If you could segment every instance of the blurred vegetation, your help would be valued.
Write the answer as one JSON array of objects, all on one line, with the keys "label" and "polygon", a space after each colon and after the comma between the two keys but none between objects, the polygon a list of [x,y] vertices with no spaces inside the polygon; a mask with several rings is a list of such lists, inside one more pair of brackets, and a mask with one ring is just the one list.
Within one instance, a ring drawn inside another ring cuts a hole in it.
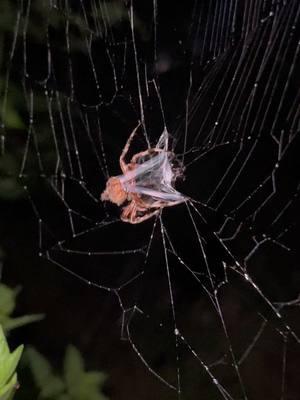
[{"label": "blurred vegetation", "polygon": [[0,326],[0,400],[11,400],[18,386],[17,381],[17,375],[15,371],[21,357],[23,349],[23,345],[21,345],[11,353],[10,351],[1,325]]},{"label": "blurred vegetation", "polygon": [[[45,34],[54,28],[58,35],[65,35],[66,19],[70,24],[69,36],[72,52],[85,55],[88,50],[85,39],[91,32],[104,41],[111,41],[110,28],[123,36],[124,26],[130,28],[130,16],[128,8],[124,6],[125,2],[118,0],[107,2],[100,2],[99,6],[87,11],[88,20],[84,18],[82,13],[74,10],[64,10],[57,7],[49,8],[50,2],[43,0],[31,3],[0,0],[0,200],[10,205],[12,201],[24,196],[24,190],[19,179],[24,154],[26,155],[24,173],[31,184],[40,171],[37,159],[37,147],[42,155],[42,161],[46,174],[56,164],[57,154],[52,142],[53,140],[49,119],[47,99],[45,97],[44,88],[35,81],[34,72],[25,79],[23,75],[23,47],[18,44],[23,42],[23,35],[26,30],[28,65],[35,64],[36,60],[40,61],[39,51],[47,47]],[[67,346],[62,372],[57,371],[45,357],[32,347],[28,347],[24,354],[24,367],[19,372],[19,376],[26,370],[31,373],[36,388],[26,388],[27,380],[21,376],[22,385],[16,396],[22,398],[22,391],[30,393],[26,400],[35,398],[31,393],[37,393],[38,398],[53,400],[104,400],[108,398],[103,394],[103,385],[108,377],[101,371],[86,371],[82,356],[74,346]],[[12,288],[0,283],[0,380],[0,400],[11,400],[18,386],[17,375],[15,371],[23,351],[23,345],[18,347],[14,352],[10,353],[5,337],[14,329],[42,319],[43,314],[32,314],[20,316],[14,316],[18,294],[20,293],[21,287]],[[141,40],[149,40],[149,32],[135,11],[133,15],[136,32]],[[30,127],[29,114],[29,88],[33,85],[33,113],[34,123]],[[58,39],[54,45],[57,52],[66,52],[66,42]],[[54,96],[52,90],[58,90],[53,82],[49,80],[49,98]],[[16,42],[14,58],[10,60],[10,54],[15,35]],[[26,4],[30,4],[29,20],[25,22]],[[54,115],[58,110],[57,104],[54,100],[51,105]],[[21,13],[19,8],[22,3],[24,7]],[[31,44],[36,53],[31,53]],[[18,15],[20,24],[17,32]]]},{"label": "blurred vegetation", "polygon": [[51,365],[43,355],[30,346],[26,351],[25,356],[25,360],[29,365],[33,375],[35,383],[39,391],[39,398],[53,400],[105,400],[109,399],[102,393],[102,387],[107,378],[105,373],[98,371],[85,371],[83,358],[78,350],[73,345],[68,345],[64,359],[63,372],[60,376],[53,372]]},{"label": "blurred vegetation", "polygon": [[26,315],[19,317],[11,317],[16,307],[16,298],[22,287],[17,287],[13,289],[5,285],[0,283],[0,400],[9,400],[13,397],[15,390],[18,386],[17,381],[17,375],[15,371],[23,351],[23,345],[19,346],[14,352],[10,353],[4,333],[6,334],[13,329],[26,325],[26,324],[41,320],[44,316],[41,314],[36,314]]},{"label": "blurred vegetation", "polygon": [[26,325],[26,324],[41,320],[45,316],[42,314],[31,314],[18,317],[11,317],[14,311],[16,306],[16,298],[20,291],[22,287],[17,287],[13,289],[5,285],[0,283],[0,323],[3,329],[6,333],[13,329]]},{"label": "blurred vegetation", "polygon": [[[44,88],[38,84],[34,91],[34,127],[30,134],[32,138],[27,141],[29,134],[29,103],[27,83],[33,84],[39,81],[29,70],[27,80],[23,77],[22,49],[18,47],[19,41],[23,41],[23,35],[26,31],[28,65],[34,65],[35,54],[30,51],[31,44],[37,53],[46,49],[49,38],[49,29],[53,29],[61,36],[62,40],[57,40],[54,45],[58,52],[66,53],[65,32],[67,19],[72,28],[68,31],[72,54],[86,55],[88,48],[84,37],[92,33],[103,40],[111,40],[109,29],[123,33],[124,25],[130,28],[130,16],[128,8],[122,0],[106,1],[92,7],[86,5],[87,20],[77,9],[65,6],[54,7],[46,0],[30,3],[30,11],[26,20],[27,11],[25,2],[21,13],[21,5],[9,0],[1,0],[0,5],[0,199],[8,201],[22,198],[25,194],[19,179],[21,167],[24,161],[26,179],[32,184],[39,173],[51,174],[55,167],[57,158],[50,127],[47,102],[44,92]],[[136,32],[142,40],[147,40],[149,33],[145,27],[145,23],[134,12],[133,16]],[[16,35],[16,44],[12,60],[10,58],[11,46],[14,41]],[[37,150],[42,156],[43,171],[41,171],[37,155]],[[51,105],[53,113],[57,112],[57,104],[54,100]],[[22,159],[26,151],[26,160]],[[33,130],[39,131],[38,136]]]},{"label": "blurred vegetation", "polygon": [[[107,379],[107,375],[99,371],[85,371],[84,362],[81,354],[74,346],[68,345],[64,359],[62,374],[55,373],[49,361],[45,357],[29,345],[24,354],[22,366],[28,366],[32,375],[39,398],[53,400],[105,400],[109,399],[102,392],[103,385]],[[18,386],[17,375],[15,371],[21,357],[23,350],[23,345],[19,346],[14,352],[10,353],[5,336],[11,330],[36,321],[41,320],[44,316],[41,314],[26,315],[14,318],[10,316],[15,310],[17,296],[20,291],[20,287],[10,288],[4,284],[0,284],[0,400],[11,400]]]}]

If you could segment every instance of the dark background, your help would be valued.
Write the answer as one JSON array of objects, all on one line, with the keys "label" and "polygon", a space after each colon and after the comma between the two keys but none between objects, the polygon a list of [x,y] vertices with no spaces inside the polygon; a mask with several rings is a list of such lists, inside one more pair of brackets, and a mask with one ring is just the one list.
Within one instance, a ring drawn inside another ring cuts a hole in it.
[{"label": "dark background", "polygon": [[[2,51],[1,86],[5,97],[5,77],[9,70],[8,105],[4,114],[2,132],[6,139],[0,169],[3,179],[1,187],[1,248],[3,252],[2,280],[10,286],[22,285],[23,289],[18,299],[16,314],[45,313],[44,320],[13,332],[9,338],[12,346],[22,343],[35,345],[59,370],[67,343],[73,343],[81,350],[88,368],[103,370],[109,375],[105,390],[110,399],[176,399],[178,394],[161,383],[142,363],[121,329],[123,316],[134,341],[153,369],[170,382],[176,383],[176,355],[180,355],[180,372],[184,399],[217,399],[222,397],[199,363],[184,344],[176,349],[160,224],[155,227],[153,243],[146,265],[144,254],[81,257],[73,253],[61,253],[57,244],[60,240],[71,250],[95,251],[144,248],[149,241],[154,220],[134,226],[117,222],[111,226],[91,230],[80,238],[73,237],[66,205],[59,200],[59,189],[65,185],[65,199],[71,209],[79,211],[74,217],[76,231],[91,229],[98,223],[118,218],[120,210],[116,207],[93,202],[87,194],[88,189],[98,200],[106,182],[102,169],[104,162],[100,148],[104,146],[109,174],[119,174],[118,158],[126,140],[141,117],[136,69],[129,18],[130,3],[118,2],[110,10],[110,24],[106,21],[107,33],[96,26],[92,13],[93,2],[72,2],[67,6],[59,2],[52,9],[42,3],[11,3],[4,1],[1,22]],[[261,9],[255,1],[237,2],[235,31],[229,29],[232,8],[224,1],[216,7],[210,2],[158,2],[157,38],[154,42],[152,2],[134,3],[135,37],[146,125],[151,142],[155,144],[163,129],[162,111],[152,82],[147,93],[143,72],[146,65],[149,81],[155,79],[159,85],[165,119],[176,153],[182,153],[187,99],[189,99],[188,150],[194,150],[186,156],[185,180],[178,182],[178,189],[205,204],[220,181],[226,167],[235,159],[234,166],[209,203],[211,208],[197,205],[206,222],[192,211],[197,230],[202,237],[210,271],[216,284],[229,280],[220,291],[220,303],[229,339],[238,358],[246,350],[265,319],[266,325],[263,334],[240,369],[250,399],[280,399],[285,334],[288,342],[285,399],[299,399],[299,345],[287,330],[287,324],[297,333],[300,327],[298,307],[283,308],[284,324],[278,319],[266,301],[285,302],[296,299],[299,293],[299,205],[297,201],[299,186],[299,134],[288,148],[275,175],[276,187],[274,196],[260,212],[253,216],[272,189],[272,179],[241,208],[235,209],[267,176],[272,177],[279,147],[269,133],[273,133],[284,146],[298,130],[299,60],[297,56],[298,27],[293,25],[290,15],[297,15],[297,2],[273,4],[267,1]],[[244,398],[230,358],[229,344],[219,317],[203,288],[211,289],[206,268],[194,228],[185,205],[163,211],[163,222],[177,253],[200,277],[200,284],[181,268],[178,257],[169,255],[176,311],[177,326],[205,364],[220,363],[211,370],[235,398]],[[57,265],[53,261],[97,284],[117,288],[144,269],[144,276],[119,292],[122,308],[115,293],[87,285]],[[27,21],[27,43],[25,51],[22,30],[17,34],[12,61],[8,58],[15,32],[14,26],[19,10],[23,24]],[[240,275],[229,268],[224,276],[223,261],[230,267],[240,262],[261,290],[262,296]],[[34,141],[30,141],[24,169],[19,177],[29,127],[33,127],[41,154],[42,169]],[[209,144],[206,140],[220,114],[220,134],[227,132],[226,140]],[[229,237],[241,226],[236,236],[225,243],[232,254],[225,250],[215,235],[229,215],[229,222],[221,237]],[[72,129],[71,120],[75,131],[83,174],[81,179],[71,138]],[[268,18],[270,10],[276,14],[278,35],[274,34],[271,19],[263,25],[251,15]],[[100,89],[97,89],[89,58],[86,39],[91,34],[92,61],[98,74]],[[249,154],[250,158],[234,188],[218,208],[219,203],[227,192]],[[52,107],[58,150],[54,147],[49,114],[49,100]],[[70,21],[71,56],[67,56],[65,22]],[[272,222],[289,200],[293,200],[287,212],[276,225]],[[28,370],[19,373],[20,384],[31,386]],[[291,248],[288,252],[274,242],[287,226],[289,231],[278,241]],[[264,239],[264,234],[270,239],[260,245],[246,265],[246,256]],[[139,137],[133,152],[144,150],[146,143]],[[223,22],[228,28],[225,35],[213,33]],[[145,313],[123,313],[135,304]],[[252,31],[243,19],[246,14],[253,23]],[[124,41],[129,43],[124,70]],[[11,109],[18,113],[10,121],[6,118]],[[258,90],[253,95],[252,88],[259,76]],[[30,94],[33,93],[33,113],[30,112]],[[67,152],[66,141],[70,144],[71,162]],[[205,40],[209,35],[204,32],[211,33],[211,47]],[[118,77],[116,90],[113,72]],[[69,64],[72,59],[72,82]],[[122,14],[114,20],[116,10]],[[51,55],[50,68],[48,60],[49,47]],[[99,142],[99,125],[103,136]],[[59,152],[59,169],[55,169]],[[22,398],[22,387],[16,397]],[[62,135],[65,127],[68,140]],[[239,79],[246,84],[239,87]]]}]

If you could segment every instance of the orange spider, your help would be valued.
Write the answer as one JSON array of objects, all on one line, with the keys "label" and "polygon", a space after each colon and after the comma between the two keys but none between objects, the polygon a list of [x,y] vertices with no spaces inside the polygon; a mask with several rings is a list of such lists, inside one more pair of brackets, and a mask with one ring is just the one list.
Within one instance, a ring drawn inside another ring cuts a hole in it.
[{"label": "orange spider", "polygon": [[174,153],[168,150],[168,134],[165,129],[155,147],[138,153],[133,156],[128,164],[124,161],[131,143],[140,125],[140,123],[132,132],[121,154],[119,161],[123,175],[110,177],[106,183],[106,187],[101,196],[101,201],[109,201],[119,206],[126,202],[128,204],[123,207],[121,215],[121,220],[133,224],[139,223],[144,221],[159,213],[161,209],[167,206],[172,206],[186,201],[186,197],[174,189],[173,185],[177,177],[182,175],[183,168],[176,159]]}]

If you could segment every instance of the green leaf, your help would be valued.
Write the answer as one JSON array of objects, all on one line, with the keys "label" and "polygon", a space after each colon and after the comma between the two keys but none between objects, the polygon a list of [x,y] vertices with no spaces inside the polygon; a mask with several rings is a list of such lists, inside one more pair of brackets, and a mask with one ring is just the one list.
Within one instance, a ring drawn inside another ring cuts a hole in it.
[{"label": "green leaf", "polygon": [[74,399],[79,400],[105,400],[108,398],[100,392],[101,387],[107,378],[106,374],[99,372],[86,372],[81,381],[77,392],[74,397]]},{"label": "green leaf", "polygon": [[23,346],[20,346],[11,353],[10,353],[4,333],[2,328],[0,324],[0,400],[9,400],[13,393],[16,388],[17,382],[17,376],[15,372],[17,366],[19,362],[23,350]]},{"label": "green leaf", "polygon": [[3,284],[0,284],[0,318],[1,320],[1,315],[4,315],[9,316],[13,311],[15,307],[16,303],[16,297],[19,292],[20,288],[18,287],[14,289],[12,289],[7,286]]},{"label": "green leaf", "polygon": [[68,394],[65,393],[61,395],[56,399],[59,400],[72,400],[71,396]]},{"label": "green leaf", "polygon": [[97,386],[102,386],[107,379],[108,375],[104,373],[99,371],[90,371],[85,374],[85,380],[88,385]]},{"label": "green leaf", "polygon": [[31,368],[35,382],[37,386],[40,390],[40,396],[43,398],[48,398],[55,397],[63,392],[65,387],[63,381],[53,373],[52,368],[50,364],[45,357],[33,348],[29,347],[26,352],[26,358]]},{"label": "green leaf", "polygon": [[64,383],[63,382],[60,378],[56,376],[52,376],[47,383],[41,390],[40,395],[42,398],[49,399],[55,398],[60,395],[62,394],[65,389]]},{"label": "green leaf", "polygon": [[9,355],[10,353],[8,345],[2,328],[0,324],[0,361],[6,359]]},{"label": "green leaf", "polygon": [[64,373],[67,389],[71,394],[77,391],[77,388],[80,383],[82,376],[84,372],[84,365],[82,357],[79,351],[73,346],[69,345],[67,348],[65,357],[64,362]]},{"label": "green leaf", "polygon": [[108,400],[101,391],[103,383],[107,378],[106,374],[98,371],[85,371],[83,358],[78,350],[70,344],[67,348],[64,360],[64,375],[62,379],[54,373],[50,364],[45,357],[32,348],[27,349],[26,354],[26,358],[31,367],[34,379],[39,390],[39,398],[44,398],[54,400]]},{"label": "green leaf", "polygon": [[8,381],[13,375],[14,371],[15,371],[21,356],[23,350],[23,346],[19,346],[14,352],[5,357],[1,357],[1,354],[0,357],[1,364],[0,367],[0,387],[6,384]]},{"label": "green leaf", "polygon": [[11,104],[8,104],[6,110],[5,109],[4,122],[6,127],[12,129],[23,129],[26,127],[25,126],[20,116],[16,110],[15,110]]},{"label": "green leaf", "polygon": [[26,324],[38,321],[44,318],[44,314],[31,314],[14,318],[9,317],[13,312],[15,308],[16,302],[16,297],[21,289],[20,285],[13,289],[3,284],[0,284],[0,322],[5,332],[7,332],[13,329],[26,325]]},{"label": "green leaf", "polygon": [[90,371],[88,372],[84,370],[84,363],[82,357],[80,353],[74,346],[70,345],[67,349],[65,358],[64,363],[64,372],[67,390],[69,395],[72,400],[104,400],[107,398],[100,392],[101,386],[107,378],[106,374],[96,371]]},{"label": "green leaf", "polygon": [[17,387],[17,374],[15,373],[8,383],[0,388],[0,400],[8,400],[12,399],[14,393]]},{"label": "green leaf", "polygon": [[20,317],[14,318],[7,318],[7,319],[3,321],[3,329],[7,332],[14,329],[28,324],[31,323],[42,320],[45,316],[44,314],[28,314],[30,315],[25,315]]}]

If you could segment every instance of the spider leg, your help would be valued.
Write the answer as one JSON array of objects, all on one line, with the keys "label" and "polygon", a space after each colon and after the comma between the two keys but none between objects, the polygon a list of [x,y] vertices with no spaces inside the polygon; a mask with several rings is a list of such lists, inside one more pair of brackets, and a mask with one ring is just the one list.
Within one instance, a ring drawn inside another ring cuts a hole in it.
[{"label": "spider leg", "polygon": [[[157,209],[149,213],[147,213],[148,209],[143,207],[137,206],[135,202],[131,202],[128,206],[124,208],[122,213],[121,216],[121,220],[128,223],[135,224],[140,223],[150,218],[155,215],[157,215],[160,211],[160,209]],[[144,212],[145,212],[145,214],[139,217],[136,216],[137,212],[137,211]]]},{"label": "spider leg", "polygon": [[135,202],[131,202],[133,203],[132,210],[130,217],[130,223],[134,223],[134,222],[136,218],[137,208]]},{"label": "spider leg", "polygon": [[136,163],[139,158],[156,153],[160,153],[164,151],[165,150],[159,149],[150,149],[143,151],[134,155],[131,160],[131,163]]},{"label": "spider leg", "polygon": [[131,217],[129,217],[133,212],[134,207],[134,203],[132,200],[132,202],[127,205],[127,206],[123,208],[121,215],[121,220],[126,222],[130,222]]},{"label": "spider leg", "polygon": [[187,197],[183,197],[185,198],[179,200],[173,201],[164,201],[160,200],[154,201],[151,205],[151,207],[155,207],[159,208],[170,207],[180,204],[187,201],[188,199]]},{"label": "spider leg", "polygon": [[146,215],[140,217],[136,217],[134,220],[130,221],[133,224],[141,223],[142,222],[148,219],[149,219],[155,215],[157,215],[161,210],[159,209],[157,210],[156,210],[148,214],[144,214]]},{"label": "spider leg", "polygon": [[132,132],[129,137],[124,147],[120,157],[119,159],[120,167],[124,175],[127,171],[127,165],[125,161],[125,158],[129,149],[131,143],[133,139],[136,134],[139,127],[140,127],[141,123],[139,121],[139,123],[136,127]]}]

